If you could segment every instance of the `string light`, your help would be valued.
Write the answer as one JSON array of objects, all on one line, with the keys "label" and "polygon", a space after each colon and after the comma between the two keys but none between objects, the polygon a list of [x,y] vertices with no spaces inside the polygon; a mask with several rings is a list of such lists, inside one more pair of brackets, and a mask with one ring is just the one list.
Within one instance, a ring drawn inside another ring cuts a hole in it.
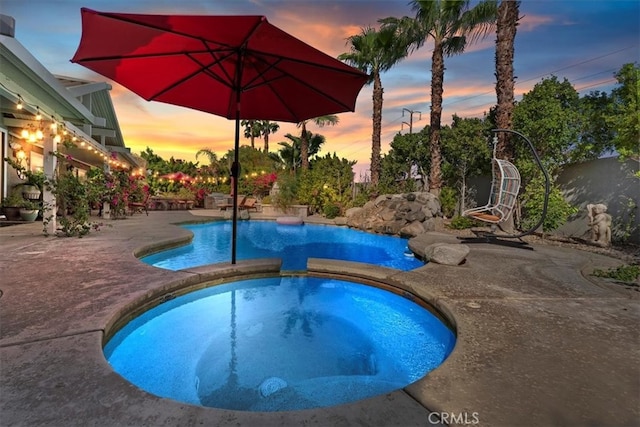
[{"label": "string light", "polygon": [[[67,137],[69,133],[64,124],[57,121],[54,116],[42,111],[38,105],[26,103],[21,95],[13,91],[0,82],[0,86],[17,98],[16,107],[17,110],[22,110],[29,106],[31,110],[35,109],[34,119],[38,124],[34,123],[28,124],[20,133],[21,138],[33,144],[44,139],[45,134],[41,124],[39,124],[43,120],[43,115],[50,118],[51,123],[49,127],[51,131],[51,135],[56,143],[62,143],[63,137]],[[119,167],[125,168],[126,164],[109,159],[109,153],[100,149],[92,147],[91,143],[80,137],[80,147],[85,148],[90,152],[94,152],[100,156],[104,162]],[[79,140],[74,131],[70,140],[74,143]]]}]

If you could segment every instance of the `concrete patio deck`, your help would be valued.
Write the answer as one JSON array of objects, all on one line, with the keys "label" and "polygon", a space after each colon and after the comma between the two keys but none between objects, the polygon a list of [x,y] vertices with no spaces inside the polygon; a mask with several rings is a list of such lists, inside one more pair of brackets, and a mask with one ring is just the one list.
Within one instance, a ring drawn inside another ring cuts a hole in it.
[{"label": "concrete patio deck", "polygon": [[[455,349],[442,366],[403,390],[337,407],[282,413],[252,413],[199,407],[153,396],[135,387],[111,370],[102,353],[102,335],[116,318],[144,296],[156,296],[192,284],[225,276],[278,270],[278,260],[248,261],[174,272],[147,266],[133,255],[148,246],[189,241],[190,233],[172,223],[205,219],[208,212],[170,211],[131,216],[80,239],[43,237],[38,223],[0,228],[0,426],[312,426],[423,426],[442,418],[450,424],[499,427],[538,426],[640,426],[640,293],[613,288],[586,274],[592,267],[615,267],[621,261],[592,253],[538,244],[532,251],[475,243],[464,265],[455,267],[429,264],[408,273],[347,262],[311,260],[308,267],[311,273],[342,273],[392,284],[412,291],[443,311],[455,323],[458,339]],[[452,236],[434,235],[434,239],[448,240]]]}]

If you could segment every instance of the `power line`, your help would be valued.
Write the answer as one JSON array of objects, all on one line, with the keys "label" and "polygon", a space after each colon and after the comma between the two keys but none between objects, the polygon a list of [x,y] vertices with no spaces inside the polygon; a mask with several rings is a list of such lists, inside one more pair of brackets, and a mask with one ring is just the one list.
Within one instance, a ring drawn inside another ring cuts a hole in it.
[{"label": "power line", "polygon": [[604,58],[631,48],[638,46],[637,44],[635,45],[629,46],[621,49],[604,54],[584,61],[555,70],[542,75],[525,80],[519,82],[522,83],[543,77],[547,75],[552,74],[581,65],[600,59]]},{"label": "power line", "polygon": [[[562,71],[604,58],[638,46],[637,44],[606,53],[602,55],[592,58],[555,70],[533,77],[523,80],[519,80],[514,83],[516,85],[541,78]],[[459,99],[448,103],[443,103],[443,107],[448,107],[455,104],[494,93],[493,91],[486,92]],[[572,80],[575,81],[588,77],[607,72],[608,71],[604,71],[590,75],[578,78]],[[611,72],[617,71],[616,69],[612,69]],[[486,105],[488,104],[482,104],[479,106]]]}]

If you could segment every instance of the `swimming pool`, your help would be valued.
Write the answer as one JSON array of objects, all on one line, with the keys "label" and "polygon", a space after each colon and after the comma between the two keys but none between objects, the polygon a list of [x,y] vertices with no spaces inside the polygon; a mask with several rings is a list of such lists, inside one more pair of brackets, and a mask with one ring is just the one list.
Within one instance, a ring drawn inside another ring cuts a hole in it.
[{"label": "swimming pool", "polygon": [[449,355],[455,343],[455,336],[448,327],[427,309],[408,299],[380,288],[334,279],[300,276],[277,277],[243,280],[194,291],[159,305],[129,322],[108,341],[104,349],[105,356],[116,372],[137,386],[155,395],[197,405],[245,411],[284,411],[323,407],[360,400],[399,389],[421,378],[440,364]]},{"label": "swimming pool", "polygon": [[[423,262],[415,258],[407,249],[407,240],[399,237],[373,234],[345,227],[309,224],[300,226],[282,225],[272,221],[243,221],[238,223],[237,244],[237,260],[261,258],[281,258],[283,270],[305,270],[308,258],[326,258],[362,262],[408,271],[423,266]],[[201,224],[182,225],[194,234],[193,240],[190,244],[161,252],[141,258],[143,262],[161,268],[176,270],[203,265],[230,261],[231,241],[231,223],[227,221]]]}]

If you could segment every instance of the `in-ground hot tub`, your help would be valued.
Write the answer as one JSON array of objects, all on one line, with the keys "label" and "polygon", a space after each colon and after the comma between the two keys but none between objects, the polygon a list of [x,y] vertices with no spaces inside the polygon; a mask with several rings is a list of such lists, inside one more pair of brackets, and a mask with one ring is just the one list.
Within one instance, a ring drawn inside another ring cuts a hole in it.
[{"label": "in-ground hot tub", "polygon": [[105,356],[114,369],[129,381],[152,394],[196,405],[247,411],[287,411],[331,406],[375,396],[399,389],[421,378],[442,363],[452,350],[455,342],[454,334],[441,319],[422,304],[380,288],[336,279],[301,276],[278,276],[237,281],[194,291],[158,305],[130,321],[105,344]]}]

